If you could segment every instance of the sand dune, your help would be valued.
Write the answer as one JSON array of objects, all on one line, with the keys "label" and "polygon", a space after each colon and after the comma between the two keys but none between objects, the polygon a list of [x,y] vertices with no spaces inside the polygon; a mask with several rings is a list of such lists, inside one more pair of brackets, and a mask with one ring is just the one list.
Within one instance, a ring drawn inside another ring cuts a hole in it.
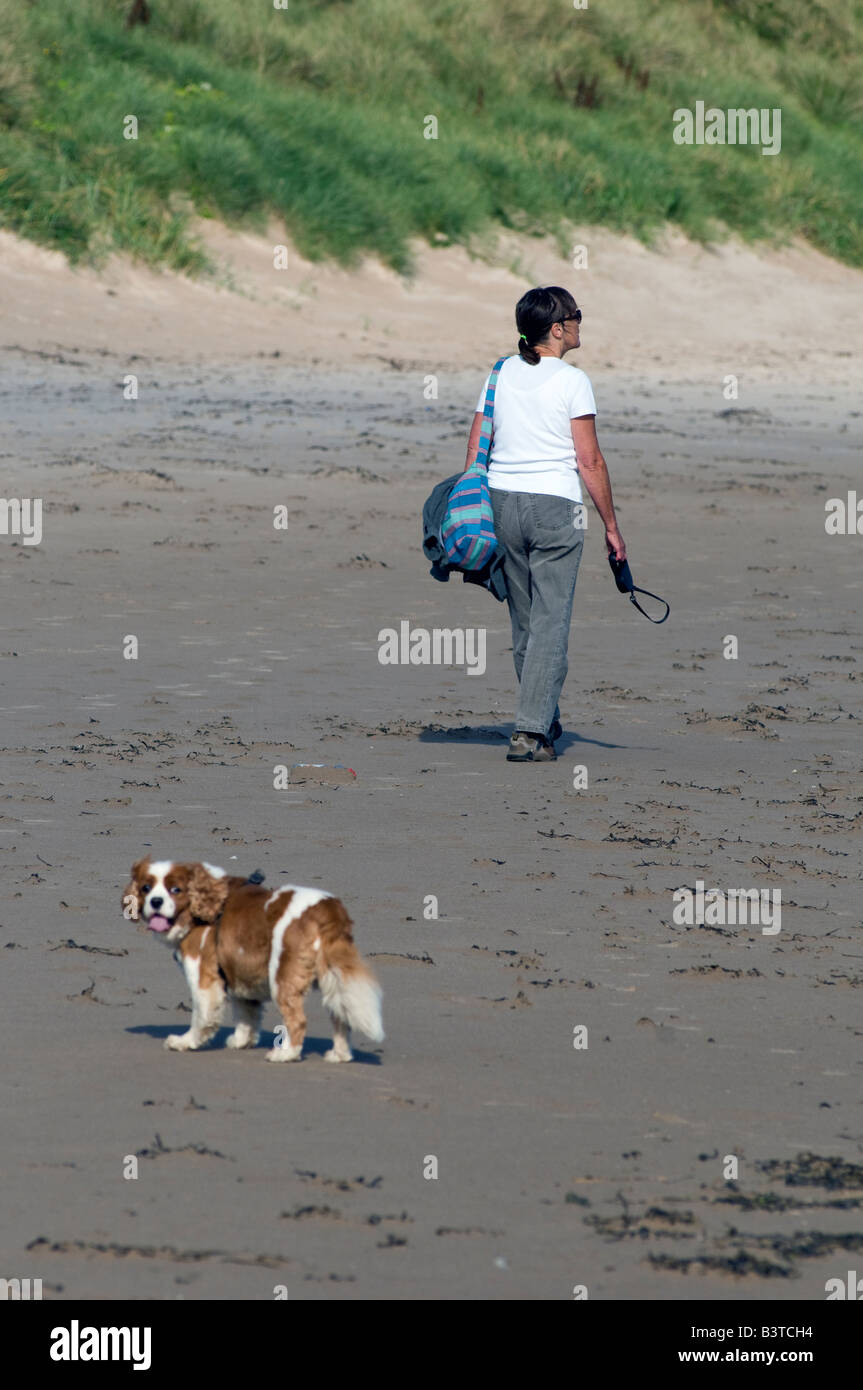
[{"label": "sand dune", "polygon": [[[590,372],[614,370],[692,381],[734,374],[755,381],[793,381],[801,374],[827,384],[853,384],[863,344],[863,272],[837,264],[805,245],[755,249],[733,240],[707,250],[671,232],[649,250],[633,239],[590,228],[573,231],[573,244],[587,247],[587,268],[575,270],[550,241],[504,234],[473,258],[462,247],[415,246],[415,276],[408,281],[371,259],[352,271],[310,262],[297,254],[275,223],[265,238],[199,219],[198,233],[222,269],[220,283],[155,272],[115,256],[102,272],[70,269],[62,256],[0,232],[0,300],[3,306],[2,345],[44,350],[109,350],[120,360],[139,354],[174,360],[238,359],[278,353],[288,364],[390,365],[432,372],[475,368],[502,352],[515,351],[514,304],[530,283],[561,283],[570,286],[584,309],[583,350],[571,358]],[[288,245],[287,269],[273,269],[273,246]]]}]

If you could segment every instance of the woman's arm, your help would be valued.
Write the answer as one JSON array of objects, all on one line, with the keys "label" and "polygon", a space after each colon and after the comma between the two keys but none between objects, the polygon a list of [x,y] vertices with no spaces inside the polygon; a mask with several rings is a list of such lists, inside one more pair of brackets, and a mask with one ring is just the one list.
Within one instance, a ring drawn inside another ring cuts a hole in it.
[{"label": "woman's arm", "polygon": [[626,559],[626,547],[617,525],[608,470],[597,440],[594,414],[571,419],[571,431],[577,459],[579,473],[605,527],[607,548],[620,560]]},{"label": "woman's arm", "polygon": [[467,470],[475,460],[479,447],[480,436],[482,423],[484,418],[482,412],[476,412],[474,418],[469,437],[467,448],[466,462],[463,471]]}]

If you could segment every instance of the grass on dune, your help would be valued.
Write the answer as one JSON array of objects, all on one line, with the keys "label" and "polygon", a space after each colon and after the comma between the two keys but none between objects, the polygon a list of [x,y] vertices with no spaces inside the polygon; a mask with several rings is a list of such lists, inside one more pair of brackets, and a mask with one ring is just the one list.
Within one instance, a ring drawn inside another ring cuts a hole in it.
[{"label": "grass on dune", "polygon": [[[594,223],[647,238],[667,222],[702,240],[730,229],[747,238],[802,234],[827,253],[863,265],[863,0],[591,0],[588,10],[570,9],[560,0],[291,0],[287,11],[253,0],[151,0],[152,22],[127,31],[128,0],[0,1],[0,217],[3,225],[80,261],[97,262],[113,249],[193,274],[207,269],[207,258],[189,231],[189,212],[261,229],[277,213],[302,253],[347,262],[372,251],[400,270],[410,269],[409,239],[466,243],[493,223],[566,239],[567,226]],[[763,157],[758,147],[675,146],[671,112],[700,100],[719,107],[782,109],[782,151],[777,157]],[[123,138],[124,119],[137,117],[138,139]],[[438,120],[438,139],[423,138],[428,115]]]}]

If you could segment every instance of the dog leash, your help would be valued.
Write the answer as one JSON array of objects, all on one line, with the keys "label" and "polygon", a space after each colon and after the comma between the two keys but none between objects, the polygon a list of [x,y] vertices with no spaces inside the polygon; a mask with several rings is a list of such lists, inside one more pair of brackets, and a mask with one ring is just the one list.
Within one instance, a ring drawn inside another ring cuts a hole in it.
[{"label": "dog leash", "polygon": [[[644,616],[651,622],[658,625],[664,622],[670,614],[670,605],[661,597],[634,584],[627,559],[619,561],[614,553],[609,553],[609,563],[613,573],[618,591],[629,595],[630,600],[638,610]],[[663,616],[658,619],[653,618],[643,609],[635,596],[637,592],[653,599],[664,606],[666,610]]]}]

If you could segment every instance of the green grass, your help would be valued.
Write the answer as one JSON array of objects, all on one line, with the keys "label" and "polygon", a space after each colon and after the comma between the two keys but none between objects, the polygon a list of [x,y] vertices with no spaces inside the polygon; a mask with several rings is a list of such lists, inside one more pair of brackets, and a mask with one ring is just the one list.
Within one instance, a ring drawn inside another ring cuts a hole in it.
[{"label": "green grass", "polygon": [[[668,222],[703,241],[733,231],[747,239],[804,236],[826,253],[860,266],[863,256],[863,0],[594,0],[581,12],[558,0],[295,0],[275,11],[268,0],[151,0],[152,23],[127,31],[123,22],[130,0],[0,0],[0,220],[3,226],[66,253],[71,261],[97,264],[113,249],[193,274],[209,269],[207,257],[189,230],[189,212],[260,230],[277,213],[303,255],[348,263],[371,251],[402,272],[410,270],[410,238],[469,243],[495,225],[555,236],[568,247],[572,225],[598,224],[647,239]],[[700,100],[708,105],[782,108],[782,151],[765,158],[757,147],[675,146],[671,112]],[[123,139],[123,120],[130,113],[138,120],[138,140]],[[422,138],[427,115],[438,120],[438,140]]]}]

